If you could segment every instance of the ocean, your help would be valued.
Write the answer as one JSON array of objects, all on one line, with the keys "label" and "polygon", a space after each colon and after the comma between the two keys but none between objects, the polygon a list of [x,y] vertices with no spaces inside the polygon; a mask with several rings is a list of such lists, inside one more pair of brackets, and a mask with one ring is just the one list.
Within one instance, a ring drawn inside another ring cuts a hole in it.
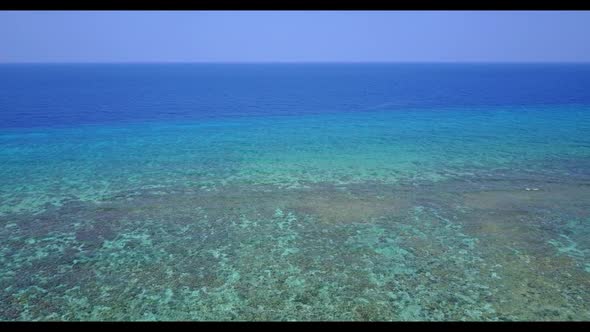
[{"label": "ocean", "polygon": [[0,64],[0,320],[581,320],[590,320],[590,64],[322,64]]}]

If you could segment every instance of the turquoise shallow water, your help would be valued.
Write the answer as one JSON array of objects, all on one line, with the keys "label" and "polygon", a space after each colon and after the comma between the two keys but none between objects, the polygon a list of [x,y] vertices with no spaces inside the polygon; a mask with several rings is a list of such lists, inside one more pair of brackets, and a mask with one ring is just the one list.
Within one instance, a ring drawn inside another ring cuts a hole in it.
[{"label": "turquoise shallow water", "polygon": [[301,114],[259,114],[210,118],[176,119],[49,126],[11,126],[0,131],[0,320],[590,320],[590,108],[584,103],[416,107],[400,108],[381,102],[363,110]]}]

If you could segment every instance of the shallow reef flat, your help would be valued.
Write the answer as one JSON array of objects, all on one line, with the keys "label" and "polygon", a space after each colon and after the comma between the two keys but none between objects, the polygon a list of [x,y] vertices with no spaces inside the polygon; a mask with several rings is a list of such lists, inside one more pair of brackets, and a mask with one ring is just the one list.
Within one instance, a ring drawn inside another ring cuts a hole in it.
[{"label": "shallow reef flat", "polygon": [[527,106],[363,111],[291,116],[247,116],[203,121],[153,122],[42,128],[4,129],[0,133],[0,320],[590,320],[590,110],[586,104],[538,107]]},{"label": "shallow reef flat", "polygon": [[35,211],[13,211],[0,216],[0,319],[9,320],[590,320],[590,177],[582,173],[562,177],[557,173],[532,174],[517,170],[504,170],[459,176],[442,181],[410,180],[393,183],[370,181],[349,183],[311,182],[292,188],[240,181],[210,188],[170,186],[121,191],[98,200],[70,200]]}]

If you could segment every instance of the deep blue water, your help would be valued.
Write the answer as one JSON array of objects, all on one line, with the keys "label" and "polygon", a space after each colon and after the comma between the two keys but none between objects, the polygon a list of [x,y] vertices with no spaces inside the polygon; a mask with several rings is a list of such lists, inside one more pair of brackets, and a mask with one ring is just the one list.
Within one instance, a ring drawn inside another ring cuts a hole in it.
[{"label": "deep blue water", "polygon": [[564,64],[307,64],[182,64],[163,65],[143,64],[66,64],[40,65],[0,65],[0,128],[50,126],[172,120],[197,120],[206,118],[269,115],[295,115],[334,112],[357,112],[380,109],[494,106],[590,104],[590,65]]},{"label": "deep blue water", "polygon": [[0,320],[590,320],[590,65],[572,64],[147,64],[39,65],[0,65]]}]

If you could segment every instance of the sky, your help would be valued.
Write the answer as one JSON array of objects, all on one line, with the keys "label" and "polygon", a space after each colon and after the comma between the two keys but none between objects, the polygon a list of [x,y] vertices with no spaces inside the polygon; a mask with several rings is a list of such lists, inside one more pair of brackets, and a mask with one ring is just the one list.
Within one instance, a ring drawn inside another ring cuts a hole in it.
[{"label": "sky", "polygon": [[590,11],[142,11],[0,11],[0,63],[26,62],[590,62]]}]

